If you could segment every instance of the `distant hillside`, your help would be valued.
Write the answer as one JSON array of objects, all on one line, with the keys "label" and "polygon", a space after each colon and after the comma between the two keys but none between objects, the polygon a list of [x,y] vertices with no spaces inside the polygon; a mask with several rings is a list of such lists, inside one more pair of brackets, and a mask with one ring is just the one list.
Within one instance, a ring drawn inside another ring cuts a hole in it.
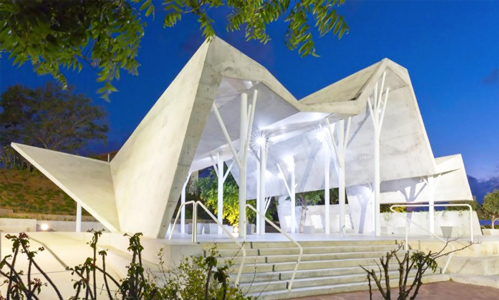
[{"label": "distant hillside", "polygon": [[470,187],[472,194],[477,197],[476,198],[479,203],[482,203],[484,197],[487,193],[491,192],[496,189],[499,189],[499,176],[493,177],[486,180],[479,180],[469,175],[468,174],[468,179]]},{"label": "distant hillside", "polygon": [[0,209],[12,210],[17,213],[34,213],[64,215],[74,215],[76,211],[76,202],[73,200],[41,173],[37,171],[32,172],[26,171],[0,169]]}]

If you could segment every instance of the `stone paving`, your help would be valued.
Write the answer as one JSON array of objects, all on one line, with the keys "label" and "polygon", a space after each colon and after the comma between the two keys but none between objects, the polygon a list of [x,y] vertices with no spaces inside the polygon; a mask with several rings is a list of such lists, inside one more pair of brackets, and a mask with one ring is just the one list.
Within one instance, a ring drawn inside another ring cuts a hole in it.
[{"label": "stone paving", "polygon": [[[455,282],[448,281],[438,283],[424,284],[421,288],[416,300],[437,300],[441,299],[450,300],[458,300],[462,299],[469,300],[486,300],[499,299],[499,289],[489,287],[457,283]],[[336,294],[330,295],[314,296],[291,299],[294,300],[364,300],[369,299],[369,292],[351,292],[353,293]],[[381,300],[383,299],[377,290],[373,294],[373,300]],[[392,294],[392,299],[397,299],[398,293],[396,296]]]}]

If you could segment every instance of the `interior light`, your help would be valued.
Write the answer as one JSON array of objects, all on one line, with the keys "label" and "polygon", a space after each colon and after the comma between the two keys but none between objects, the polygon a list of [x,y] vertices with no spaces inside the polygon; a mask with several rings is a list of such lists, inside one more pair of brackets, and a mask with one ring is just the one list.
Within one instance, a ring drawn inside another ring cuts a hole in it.
[{"label": "interior light", "polygon": [[256,138],[256,141],[255,141],[258,146],[264,146],[266,142],[266,138],[264,136],[260,136]]}]

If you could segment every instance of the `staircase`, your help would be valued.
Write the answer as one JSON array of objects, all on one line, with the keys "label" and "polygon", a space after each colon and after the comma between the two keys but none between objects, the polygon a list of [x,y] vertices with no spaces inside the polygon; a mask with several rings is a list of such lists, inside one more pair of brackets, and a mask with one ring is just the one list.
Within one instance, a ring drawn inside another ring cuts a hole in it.
[{"label": "staircase", "polygon": [[[397,248],[397,241],[391,240],[358,240],[354,241],[317,241],[299,242],[303,248],[303,255],[290,292],[288,286],[297,260],[299,251],[296,246],[288,242],[248,242],[245,246],[247,254],[245,263],[240,280],[240,287],[246,293],[259,299],[287,299],[298,297],[368,290],[366,273],[360,268],[360,264],[369,269],[378,269],[375,262],[387,252]],[[230,276],[234,283],[242,257],[242,251],[233,243],[220,243],[216,245],[221,256],[220,263],[231,260],[234,266]],[[426,282],[441,281],[448,280],[448,276],[435,274],[425,277]],[[398,275],[396,260],[390,275],[392,286],[396,286]],[[204,244],[205,254],[215,244]]]}]

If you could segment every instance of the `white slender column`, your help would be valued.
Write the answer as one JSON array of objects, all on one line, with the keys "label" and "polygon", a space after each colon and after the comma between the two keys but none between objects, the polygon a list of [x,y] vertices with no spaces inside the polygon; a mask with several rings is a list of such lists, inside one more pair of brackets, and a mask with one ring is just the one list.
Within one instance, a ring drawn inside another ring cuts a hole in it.
[{"label": "white slender column", "polygon": [[182,188],[181,195],[181,203],[182,207],[181,207],[180,226],[180,232],[181,234],[185,234],[185,205],[184,205],[186,201],[186,188],[191,174],[189,172],[189,174]]},{"label": "white slender column", "polygon": [[435,234],[435,206],[434,208],[435,202],[435,192],[438,181],[440,177],[440,174],[438,174],[437,177],[433,176],[429,176],[423,180],[426,182],[428,188],[429,198],[429,230],[431,234]]},{"label": "white slender column", "polygon": [[245,237],[246,235],[246,207],[245,209],[246,201],[246,162],[244,159],[244,148],[246,141],[246,136],[248,123],[247,98],[247,94],[243,93],[241,95],[240,118],[240,159],[242,163],[239,169],[239,232],[240,236]]},{"label": "white slender column", "polygon": [[[266,177],[268,146],[267,142],[264,137],[260,137],[257,143],[260,144],[260,155],[259,172],[258,197],[257,206],[257,210],[265,215],[265,202],[266,186],[265,188],[266,181]],[[260,234],[265,234],[265,220],[263,216],[257,215],[257,232]]]},{"label": "white slender column", "polygon": [[82,220],[82,209],[81,204],[77,203],[76,220],[76,232],[81,232]]},{"label": "white slender column", "polygon": [[[381,183],[380,170],[380,136],[389,93],[389,88],[383,91],[386,75],[385,71],[382,76],[381,83],[377,83],[375,86],[373,96],[368,98],[368,106],[373,124],[374,130],[373,136],[374,148],[374,179],[373,186],[374,192],[373,211],[374,229],[373,233],[376,237],[380,235],[380,187]],[[378,87],[380,84],[379,93],[378,92]],[[384,100],[383,96],[384,93]]]},{"label": "white slender column", "polygon": [[330,138],[328,141],[330,146],[335,154],[334,159],[338,177],[339,201],[339,233],[344,236],[345,232],[345,226],[346,186],[346,151],[348,143],[349,132],[351,124],[351,117],[348,117],[346,127],[345,124],[345,118],[330,126],[328,120],[326,120]]},{"label": "white slender column", "polygon": [[[217,183],[218,181],[217,205],[217,218],[220,224],[223,224],[223,207],[224,189],[223,191],[224,183],[224,163],[221,158],[219,153],[217,153],[217,167],[218,171],[217,172],[218,178]],[[218,226],[217,232],[220,236],[223,233],[222,228]]]},{"label": "white slender column", "polygon": [[330,158],[330,153],[329,149],[326,147],[324,148],[325,156],[325,178],[324,176],[325,182],[324,190],[325,206],[325,234],[330,234]]},{"label": "white slender column", "polygon": [[244,240],[246,237],[246,215],[245,211],[246,205],[246,178],[247,156],[249,144],[249,137],[251,137],[252,127],[255,111],[257,96],[257,90],[254,90],[252,104],[248,107],[247,94],[243,93],[241,94],[240,137],[240,146],[239,153],[237,153],[215,102],[213,105],[213,110],[228,144],[228,145],[239,168],[240,173],[239,190],[239,231],[240,235]]},{"label": "white slender column", "polygon": [[295,175],[294,162],[293,165],[288,168],[292,169],[290,170],[291,180],[290,188],[291,208],[291,220],[292,218],[291,225],[291,230],[292,234],[297,232],[296,219],[296,177]]},{"label": "white slender column", "polygon": [[291,202],[291,220],[290,233],[296,233],[296,210],[295,212],[296,204],[296,181],[294,167],[294,159],[292,162],[290,157],[287,162],[288,168],[288,173],[290,174],[291,180],[290,184],[288,185],[286,178],[279,164],[277,164],[278,169],[280,173],[280,177],[282,180],[290,198]]}]

